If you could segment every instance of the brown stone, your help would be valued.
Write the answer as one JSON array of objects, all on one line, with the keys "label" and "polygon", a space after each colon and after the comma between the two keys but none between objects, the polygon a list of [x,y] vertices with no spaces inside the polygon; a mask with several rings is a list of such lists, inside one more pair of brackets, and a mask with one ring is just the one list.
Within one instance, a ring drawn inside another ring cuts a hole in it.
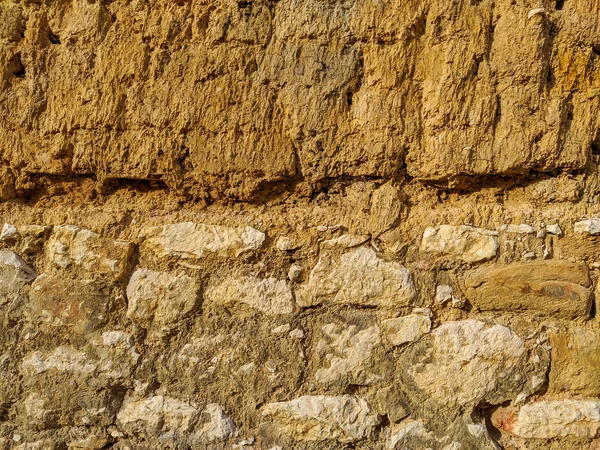
[{"label": "brown stone", "polygon": [[517,262],[498,268],[482,268],[468,273],[465,278],[466,296],[474,308],[483,311],[531,312],[543,315],[572,319],[589,316],[591,305],[590,280],[586,264],[552,260],[552,261]]},{"label": "brown stone", "polygon": [[78,333],[86,333],[96,330],[108,320],[108,310],[111,303],[111,289],[106,287],[103,283],[91,280],[75,280],[42,274],[36,279],[31,288],[30,297],[31,320],[37,323],[43,324],[47,327],[69,328]]},{"label": "brown stone", "polygon": [[600,330],[596,328],[586,328],[576,327],[569,331],[550,334],[550,343],[552,347],[552,363],[549,378],[549,391],[555,393],[563,392],[590,397],[596,397],[600,395]]}]

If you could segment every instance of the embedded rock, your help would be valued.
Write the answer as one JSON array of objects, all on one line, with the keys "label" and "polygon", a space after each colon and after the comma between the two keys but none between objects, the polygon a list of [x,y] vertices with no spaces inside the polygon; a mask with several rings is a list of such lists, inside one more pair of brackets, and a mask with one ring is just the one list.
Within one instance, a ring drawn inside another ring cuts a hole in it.
[{"label": "embedded rock", "polygon": [[22,372],[28,377],[33,378],[37,375],[46,372],[65,372],[76,376],[101,378],[108,380],[123,380],[130,377],[140,357],[135,348],[133,338],[130,334],[120,331],[108,331],[103,333],[87,347],[83,349],[78,349],[72,346],[60,346],[51,351],[35,351],[26,356],[22,362]]},{"label": "embedded rock", "polygon": [[415,314],[402,317],[389,319],[382,321],[381,326],[384,334],[387,340],[391,345],[396,346],[415,341],[419,339],[423,335],[431,330],[431,319],[427,316]]},{"label": "embedded rock", "polygon": [[111,290],[103,283],[93,280],[77,280],[42,274],[33,283],[29,294],[30,302],[30,318],[33,322],[43,324],[52,327],[68,327],[77,333],[87,333],[95,330],[102,326],[108,319],[108,313],[111,302]]},{"label": "embedded rock", "polygon": [[[428,396],[442,403],[459,406],[473,406],[484,400],[492,404],[496,404],[515,397],[519,394],[527,378],[522,371],[528,356],[524,341],[507,327],[499,325],[490,326],[475,320],[466,320],[446,323],[435,329],[415,345],[411,346],[408,351],[401,359],[401,367],[418,388]],[[526,375],[531,378],[532,373]]]},{"label": "embedded rock", "polygon": [[144,229],[141,233],[144,239],[141,251],[153,254],[160,258],[174,257],[181,259],[201,259],[211,254],[236,256],[246,251],[257,250],[262,246],[265,239],[265,234],[249,226],[238,228],[186,222],[166,225],[159,227],[152,227]]},{"label": "embedded rock", "polygon": [[311,272],[307,283],[301,286],[296,293],[298,304],[303,307],[325,304],[342,304],[368,306],[393,307],[409,305],[416,296],[416,291],[410,271],[399,263],[386,261],[378,257],[374,250],[360,246],[343,254],[338,259],[325,254],[321,257]]},{"label": "embedded rock", "polygon": [[335,440],[341,442],[355,442],[370,436],[379,422],[377,416],[372,410],[366,400],[346,395],[340,397],[317,395],[319,396],[304,396],[287,402],[269,403],[263,409],[263,415],[275,421],[278,429],[299,441],[320,441]]},{"label": "embedded rock", "polygon": [[436,228],[427,228],[423,234],[421,245],[421,251],[457,257],[466,262],[476,262],[488,260],[497,256],[497,252],[499,248],[499,241],[497,232],[465,225],[461,226],[442,225]]},{"label": "embedded rock", "polygon": [[527,311],[543,315],[571,319],[589,316],[592,299],[589,287],[591,283],[587,267],[583,264],[556,260],[523,263],[517,262],[504,267],[474,270],[465,276],[466,297],[475,308],[484,311],[507,311],[522,312]]},{"label": "embedded rock", "polygon": [[11,251],[6,249],[0,249],[0,306],[22,298],[23,294],[23,288],[32,282],[36,277],[35,271],[26,264],[18,255]]},{"label": "embedded rock", "polygon": [[291,289],[286,281],[273,278],[260,279],[255,277],[247,276],[231,277],[223,280],[211,282],[207,288],[205,294],[205,300],[207,304],[219,305],[227,307],[233,307],[237,305],[244,305],[267,315],[272,315],[291,314],[294,310],[294,303]]},{"label": "embedded rock", "polygon": [[132,319],[148,326],[154,323],[158,327],[167,327],[190,315],[199,307],[200,299],[199,291],[200,287],[197,281],[183,273],[173,273],[159,272],[147,269],[138,269],[132,274],[127,287],[127,293],[128,305],[127,316]]},{"label": "embedded rock", "polygon": [[[208,404],[204,412],[191,403],[168,396],[157,395],[152,397],[140,399],[130,399],[125,402],[117,416],[117,423],[127,431],[132,432],[140,425],[147,434],[167,439],[175,439],[179,436],[182,439],[194,442],[205,441],[209,442],[226,439],[233,436],[235,432],[235,427],[232,421],[224,413],[221,407],[215,404]],[[208,416],[208,421],[204,422],[204,416]]]},{"label": "embedded rock", "polygon": [[96,279],[123,280],[128,274],[130,266],[130,259],[135,248],[134,244],[130,242],[105,238],[90,230],[70,225],[54,227],[46,246],[44,269],[46,273],[61,276],[68,274],[73,278],[86,279]]},{"label": "embedded rock", "polygon": [[321,330],[323,336],[317,344],[316,349],[321,361],[326,361],[324,368],[322,363],[315,375],[317,382],[325,384],[350,384],[367,385],[372,384],[382,379],[381,369],[377,366],[372,359],[374,351],[381,342],[380,331],[378,327],[374,326],[365,329],[361,329],[354,325],[329,323],[323,326]]},{"label": "embedded rock", "polygon": [[496,427],[522,438],[545,439],[552,439],[566,437],[585,439],[596,438],[600,436],[600,400],[594,399],[584,399],[568,400],[544,400],[525,405],[519,409],[511,408],[497,410],[491,419]]},{"label": "embedded rock", "polygon": [[369,236],[361,235],[344,234],[336,238],[331,239],[323,241],[322,245],[330,247],[334,247],[338,246],[344,248],[350,248],[358,246],[365,243],[369,238]]},{"label": "embedded rock", "polygon": [[578,233],[593,235],[597,235],[600,234],[600,218],[592,218],[581,221],[574,223],[574,231]]},{"label": "embedded rock", "polygon": [[550,333],[550,344],[552,348],[551,358],[552,362],[549,378],[549,391],[555,393],[567,392],[586,397],[595,397],[600,396],[600,350],[600,331],[596,328],[588,328],[576,327],[565,332]]}]

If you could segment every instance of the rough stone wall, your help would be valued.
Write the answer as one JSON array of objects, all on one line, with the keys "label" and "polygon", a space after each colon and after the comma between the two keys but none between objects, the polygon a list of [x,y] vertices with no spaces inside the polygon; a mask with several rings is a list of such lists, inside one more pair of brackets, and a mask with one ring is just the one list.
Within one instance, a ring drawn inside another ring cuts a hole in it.
[{"label": "rough stone wall", "polygon": [[599,0],[338,0],[223,1],[217,0],[0,0],[0,200],[0,430],[0,449],[40,450],[83,449],[386,450],[597,450],[600,446],[600,325],[595,315],[600,265],[600,6]]}]

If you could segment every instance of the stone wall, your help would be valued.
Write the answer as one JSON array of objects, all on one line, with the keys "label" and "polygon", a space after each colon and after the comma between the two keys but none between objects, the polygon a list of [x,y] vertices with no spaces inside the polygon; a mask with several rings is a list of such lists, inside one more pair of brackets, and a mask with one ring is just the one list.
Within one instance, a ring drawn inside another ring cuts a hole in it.
[{"label": "stone wall", "polygon": [[0,325],[0,449],[41,450],[80,449],[385,450],[594,450],[600,448],[600,325],[596,317],[600,264],[600,115],[600,2],[587,0],[283,1],[159,0],[11,0],[0,2]]}]

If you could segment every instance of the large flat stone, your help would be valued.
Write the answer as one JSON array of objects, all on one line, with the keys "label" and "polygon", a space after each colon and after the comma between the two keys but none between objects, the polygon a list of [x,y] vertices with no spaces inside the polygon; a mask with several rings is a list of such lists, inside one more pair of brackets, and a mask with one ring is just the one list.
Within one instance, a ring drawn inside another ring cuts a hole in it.
[{"label": "large flat stone", "polygon": [[314,396],[303,396],[287,402],[269,403],[263,409],[263,415],[274,420],[279,430],[299,441],[318,441],[335,440],[341,442],[354,442],[371,436],[379,421],[376,414],[371,408],[366,400],[346,395],[340,397],[318,395]]},{"label": "large flat stone", "polygon": [[413,344],[400,358],[398,367],[405,372],[418,388],[428,396],[445,405],[466,406],[473,406],[483,401],[495,404],[514,398],[525,389],[532,389],[527,379],[537,374],[532,371],[525,376],[523,367],[528,355],[524,341],[510,329],[501,325],[490,325],[474,320],[446,322],[421,339],[417,344]]},{"label": "large flat stone", "polygon": [[224,279],[211,281],[205,292],[205,301],[210,304],[228,307],[247,306],[256,311],[269,315],[291,314],[294,310],[294,303],[291,289],[286,281],[271,277],[263,279],[251,276],[233,276]]},{"label": "large flat stone", "polygon": [[421,244],[421,250],[426,252],[456,257],[466,262],[475,262],[487,260],[496,257],[499,246],[498,232],[465,225],[459,226],[442,225],[436,228],[427,228],[424,232]]},{"label": "large flat stone", "polygon": [[133,338],[130,334],[117,330],[104,332],[91,341],[90,345],[80,348],[70,345],[59,346],[50,351],[38,350],[29,353],[23,360],[21,365],[22,371],[26,378],[33,379],[38,375],[46,372],[57,374],[67,373],[72,377],[77,378],[101,380],[125,380],[130,377],[140,357],[136,350]]},{"label": "large flat stone", "polygon": [[128,317],[148,327],[154,324],[158,328],[171,326],[192,313],[200,306],[200,285],[195,279],[183,273],[158,272],[149,269],[139,268],[132,274],[127,287],[128,308],[127,313]]},{"label": "large flat stone", "polygon": [[45,273],[61,276],[69,275],[73,278],[88,279],[99,279],[122,280],[128,275],[131,264],[130,259],[135,249],[135,245],[127,241],[105,238],[90,230],[71,225],[55,226],[45,246],[44,267]]},{"label": "large flat stone", "polygon": [[585,264],[555,260],[511,263],[507,266],[498,268],[481,268],[467,274],[465,278],[466,296],[470,303],[478,310],[489,311],[535,312],[544,315],[569,319],[587,317],[591,307],[591,297],[589,273]]},{"label": "large flat stone", "polygon": [[533,439],[548,439],[572,437],[572,438],[589,439],[600,437],[600,399],[567,399],[565,400],[544,400],[525,405],[518,409],[509,407],[500,409],[495,412],[492,419],[495,426],[514,435],[524,438]]},{"label": "large flat stone", "polygon": [[133,434],[140,426],[147,435],[160,437],[170,440],[182,439],[196,443],[203,441],[211,442],[226,439],[235,435],[236,427],[230,418],[226,416],[222,408],[216,404],[208,404],[204,410],[189,402],[168,396],[156,395],[151,397],[138,399],[132,398],[126,401],[117,415],[117,423],[128,432]]},{"label": "large flat stone", "polygon": [[42,274],[33,282],[29,295],[30,300],[29,307],[30,318],[33,322],[56,328],[65,327],[79,333],[85,333],[93,331],[106,323],[111,302],[111,289],[104,284],[95,280],[75,280],[67,278],[60,278],[50,275]]},{"label": "large flat stone", "polygon": [[265,234],[249,226],[239,228],[185,222],[146,228],[141,233],[144,240],[142,244],[142,251],[150,253],[160,258],[173,257],[183,259],[201,259],[211,254],[236,256],[246,251],[257,250],[262,246],[265,239]]},{"label": "large flat stone", "polygon": [[416,292],[411,273],[408,269],[398,262],[390,262],[378,257],[374,250],[364,247],[359,247],[343,254],[338,258],[326,254],[321,257],[311,272],[308,282],[302,285],[297,292],[297,300],[300,306],[306,307],[322,304],[344,304],[368,306],[395,307],[408,305],[416,298]]}]

